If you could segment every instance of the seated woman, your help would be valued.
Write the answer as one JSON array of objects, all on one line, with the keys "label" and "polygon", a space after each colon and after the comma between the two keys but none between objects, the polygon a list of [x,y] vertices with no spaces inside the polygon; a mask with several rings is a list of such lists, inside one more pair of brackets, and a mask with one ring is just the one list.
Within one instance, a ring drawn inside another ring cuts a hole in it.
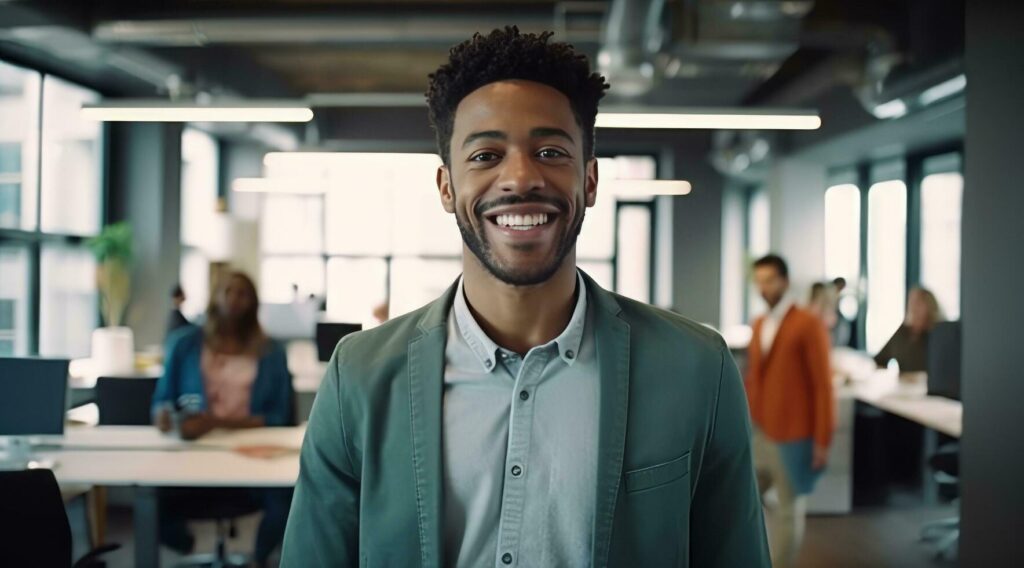
[{"label": "seated woman", "polygon": [[874,358],[878,367],[885,367],[891,359],[896,359],[901,372],[926,372],[928,336],[932,328],[944,319],[936,298],[933,293],[922,287],[913,287],[908,294],[906,317],[904,322]]},{"label": "seated woman", "polygon": [[[189,326],[176,331],[169,337],[165,357],[165,371],[155,390],[153,404],[155,425],[164,433],[177,427],[182,439],[195,439],[215,428],[231,429],[289,425],[293,421],[291,380],[283,347],[266,336],[257,319],[259,302],[256,289],[250,278],[241,272],[231,272],[222,278],[208,305],[205,324],[201,327]],[[261,566],[282,540],[291,497],[291,489],[263,489],[249,492],[249,496],[259,502],[264,510],[256,541],[255,562]],[[165,512],[161,522],[161,536],[164,543],[184,553],[191,550],[193,542],[182,517],[174,515],[174,499],[184,499],[181,491],[165,491],[160,499]]]}]

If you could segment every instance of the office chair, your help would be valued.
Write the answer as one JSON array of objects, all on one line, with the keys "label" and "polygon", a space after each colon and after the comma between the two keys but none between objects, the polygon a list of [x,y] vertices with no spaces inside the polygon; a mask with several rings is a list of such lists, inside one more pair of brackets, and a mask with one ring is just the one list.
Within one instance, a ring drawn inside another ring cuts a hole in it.
[{"label": "office chair", "polygon": [[[956,400],[960,400],[961,354],[961,326],[959,321],[939,323],[930,331],[927,368],[928,378],[928,394],[938,396],[942,396]],[[941,446],[928,460],[929,466],[933,471],[935,480],[939,487],[952,494],[954,505],[959,506],[959,443],[955,441]],[[957,555],[960,527],[960,516],[955,516],[924,524],[921,531],[921,540],[936,543],[936,558],[955,559]]]},{"label": "office chair", "polygon": [[158,379],[151,377],[98,377],[95,388],[95,401],[99,410],[99,425],[143,426],[152,424],[151,408],[153,395]]},{"label": "office chair", "polygon": [[77,568],[98,568],[106,565],[98,557],[121,547],[115,544],[105,545],[91,551],[72,565],[72,540],[70,527],[58,484],[52,471],[43,469],[0,472],[0,534],[6,544],[0,553],[1,563],[12,566],[65,566]]}]

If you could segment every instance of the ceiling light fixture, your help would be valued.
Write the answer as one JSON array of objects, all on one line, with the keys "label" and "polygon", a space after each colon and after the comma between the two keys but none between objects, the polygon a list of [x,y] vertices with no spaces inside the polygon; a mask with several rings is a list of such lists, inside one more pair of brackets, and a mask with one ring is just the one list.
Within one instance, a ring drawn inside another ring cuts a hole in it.
[{"label": "ceiling light fixture", "polygon": [[603,128],[661,129],[712,129],[735,130],[814,130],[821,127],[821,119],[817,112],[811,111],[776,110],[770,112],[741,109],[662,109],[653,108],[633,111],[622,111],[614,109],[597,113],[596,127]]},{"label": "ceiling light fixture", "polygon": [[290,101],[270,100],[254,100],[220,101],[204,103],[138,99],[124,99],[82,105],[81,114],[83,119],[107,122],[309,122],[313,117],[313,111],[307,106]]}]

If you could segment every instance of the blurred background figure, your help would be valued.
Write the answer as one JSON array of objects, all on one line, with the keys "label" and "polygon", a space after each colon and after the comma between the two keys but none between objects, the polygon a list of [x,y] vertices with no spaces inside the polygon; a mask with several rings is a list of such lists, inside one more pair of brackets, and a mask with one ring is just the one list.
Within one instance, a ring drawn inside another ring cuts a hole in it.
[{"label": "blurred background figure", "polygon": [[171,298],[173,303],[173,307],[169,313],[166,331],[168,336],[177,329],[190,324],[189,320],[182,314],[182,307],[186,299],[184,292],[180,284],[176,284],[171,291]]},{"label": "blurred background figure", "polygon": [[389,320],[389,306],[388,302],[383,302],[374,307],[372,315],[378,324],[381,324]]},{"label": "blurred background figure", "polygon": [[[857,325],[856,316],[857,300],[855,294],[847,291],[847,280],[841,276],[832,280],[835,296],[835,324],[831,329],[832,343],[833,347],[844,347],[857,348]],[[852,313],[847,313],[844,309],[848,304]]]},{"label": "blurred background figure", "polygon": [[[232,272],[220,280],[206,312],[206,324],[179,329],[169,337],[164,374],[158,382],[153,400],[155,425],[162,431],[177,429],[183,439],[195,439],[216,428],[230,429],[289,425],[293,420],[291,379],[283,346],[265,336],[257,318],[259,300],[255,286],[248,276],[240,272]],[[250,490],[230,493],[229,499],[257,501],[265,511],[257,533],[254,557],[258,564],[263,564],[282,539],[292,492],[291,488]],[[179,504],[207,500],[213,501],[225,495],[221,490],[189,489],[168,489],[161,496],[161,542],[180,552],[188,553],[195,543],[185,524],[187,513]]]},{"label": "blurred background figure", "polygon": [[812,287],[807,308],[810,312],[818,316],[824,324],[827,330],[831,333],[835,328],[839,321],[838,310],[838,297],[835,289],[832,283],[826,282],[817,282]]},{"label": "blurred background figure", "polygon": [[822,320],[817,313],[798,307],[789,292],[789,271],[786,262],[778,255],[767,255],[754,262],[754,280],[759,292],[769,307],[768,313],[754,320],[746,384],[754,429],[753,447],[754,461],[765,510],[773,565],[779,568],[795,566],[805,529],[806,498],[826,464],[832,435],[834,410],[828,336]]},{"label": "blurred background figure", "polygon": [[926,372],[928,355],[928,334],[934,326],[945,319],[942,311],[934,294],[924,287],[913,287],[908,294],[906,315],[903,323],[895,332],[885,345],[875,356],[875,361],[879,367],[885,367],[891,359],[895,359],[899,366],[900,372]]}]

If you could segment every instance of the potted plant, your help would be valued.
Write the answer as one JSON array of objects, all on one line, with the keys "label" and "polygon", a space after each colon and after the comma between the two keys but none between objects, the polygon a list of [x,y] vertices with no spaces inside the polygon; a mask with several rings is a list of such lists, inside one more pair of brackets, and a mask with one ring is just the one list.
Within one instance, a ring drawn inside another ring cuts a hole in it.
[{"label": "potted plant", "polygon": [[97,261],[97,284],[101,297],[101,313],[105,326],[94,331],[92,337],[92,362],[97,376],[133,374],[134,368],[134,337],[131,329],[121,325],[131,292],[132,234],[131,227],[126,221],[105,226],[99,235],[86,242]]}]

